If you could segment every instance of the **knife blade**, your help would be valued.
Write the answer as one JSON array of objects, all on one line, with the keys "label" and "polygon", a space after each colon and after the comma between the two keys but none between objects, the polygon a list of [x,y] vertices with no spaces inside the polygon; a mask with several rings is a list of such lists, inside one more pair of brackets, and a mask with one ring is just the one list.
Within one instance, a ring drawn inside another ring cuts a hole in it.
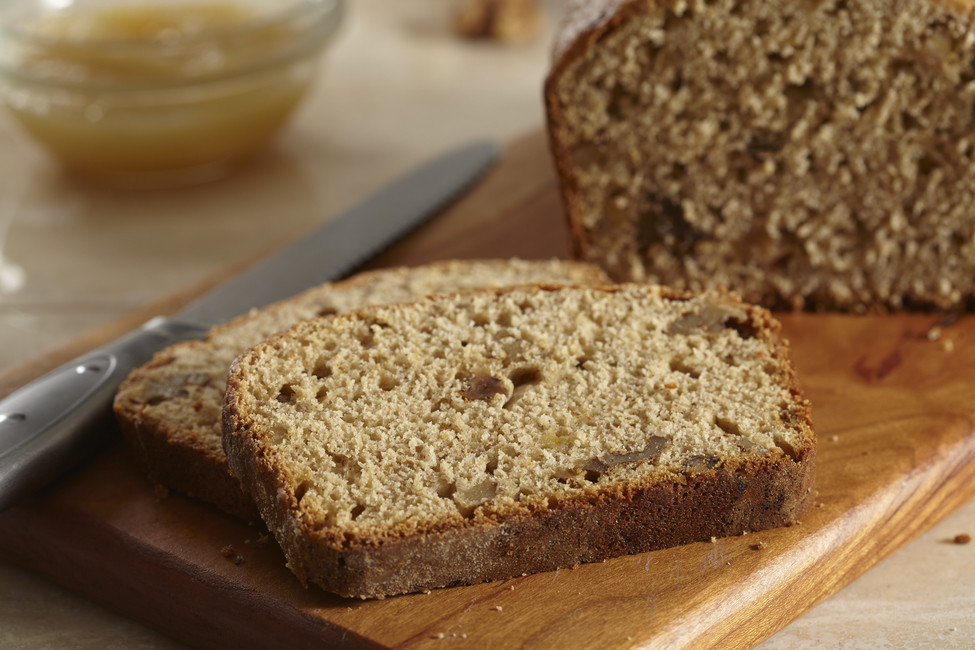
[{"label": "knife blade", "polygon": [[157,317],[112,343],[74,359],[0,400],[0,512],[59,477],[108,440],[111,427],[98,425],[111,413],[110,406],[117,388],[131,370],[149,361],[155,352],[176,342],[203,337],[211,327],[250,310],[293,295],[305,289],[343,276],[444,208],[488,169],[500,154],[497,144],[485,141],[468,145],[442,156],[404,176],[309,234],[202,296],[171,317]]}]

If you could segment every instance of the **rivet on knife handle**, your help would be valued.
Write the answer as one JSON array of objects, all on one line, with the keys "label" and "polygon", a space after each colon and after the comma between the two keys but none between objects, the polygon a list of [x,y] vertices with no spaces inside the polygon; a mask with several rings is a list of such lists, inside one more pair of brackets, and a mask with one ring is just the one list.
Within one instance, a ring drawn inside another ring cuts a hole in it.
[{"label": "rivet on knife handle", "polygon": [[49,482],[72,467],[107,440],[109,427],[92,426],[109,414],[111,402],[119,385],[132,369],[148,361],[156,350],[177,341],[201,337],[205,331],[200,327],[157,318],[140,328],[104,347],[84,355],[56,369],[0,401],[0,511]]}]

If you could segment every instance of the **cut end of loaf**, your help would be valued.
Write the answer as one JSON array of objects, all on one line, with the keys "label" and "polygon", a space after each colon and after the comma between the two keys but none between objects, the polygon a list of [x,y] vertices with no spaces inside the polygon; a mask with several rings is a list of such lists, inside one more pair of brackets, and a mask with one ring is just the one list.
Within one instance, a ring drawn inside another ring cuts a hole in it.
[{"label": "cut end of loaf", "polygon": [[573,44],[564,48],[547,83],[547,95],[552,142],[575,244],[582,257],[601,263],[618,279],[661,282],[686,289],[728,286],[750,300],[777,307],[851,310],[972,307],[975,293],[975,73],[975,36],[970,9],[961,3],[912,0],[793,2],[665,0],[658,2],[610,2],[619,13],[575,33]]},{"label": "cut end of loaf", "polygon": [[776,324],[767,313],[720,292],[694,297],[647,285],[598,288],[537,287],[475,292],[430,298],[415,304],[376,308],[302,325],[242,355],[231,372],[225,414],[225,442],[234,472],[253,490],[266,521],[279,538],[295,573],[345,595],[380,595],[513,575],[793,522],[804,512],[816,454],[807,401],[802,398]]}]

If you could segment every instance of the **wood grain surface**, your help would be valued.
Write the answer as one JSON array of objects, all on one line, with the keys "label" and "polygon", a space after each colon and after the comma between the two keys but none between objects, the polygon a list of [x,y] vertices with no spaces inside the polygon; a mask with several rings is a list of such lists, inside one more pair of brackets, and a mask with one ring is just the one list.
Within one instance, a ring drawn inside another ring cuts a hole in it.
[{"label": "wood grain surface", "polygon": [[[374,601],[346,600],[300,586],[285,567],[279,548],[258,529],[244,525],[197,501],[155,492],[116,442],[51,488],[0,515],[0,554],[127,615],[190,644],[209,647],[445,647],[602,647],[748,647],[764,639],[874,565],[975,494],[975,318],[932,315],[865,316],[785,314],[781,317],[802,384],[812,402],[819,441],[819,476],[815,507],[799,525],[492,583]],[[530,258],[566,256],[568,246],[544,138],[536,133],[509,146],[503,164],[457,205],[371,263],[379,267],[455,257],[520,256]],[[113,338],[156,314],[170,313],[206,287],[201,285],[141,310],[0,376],[2,394],[81,352]]]}]

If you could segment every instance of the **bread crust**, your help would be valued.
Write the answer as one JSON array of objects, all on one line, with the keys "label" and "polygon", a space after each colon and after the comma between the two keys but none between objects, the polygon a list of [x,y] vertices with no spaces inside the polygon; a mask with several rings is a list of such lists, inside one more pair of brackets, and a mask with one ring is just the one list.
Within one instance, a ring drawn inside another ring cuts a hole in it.
[{"label": "bread crust", "polygon": [[[375,542],[353,539],[337,542],[333,536],[299,523],[285,511],[297,512],[295,497],[260,488],[255,498],[284,551],[291,569],[303,583],[312,582],[331,592],[347,597],[371,598],[502,579],[589,563],[629,554],[640,553],[798,523],[811,506],[815,483],[815,447],[801,450],[796,460],[783,455],[765,462],[736,462],[719,468],[635,486],[617,486],[613,491],[575,496],[549,508],[539,504],[514,511],[479,516],[461,526],[431,527],[421,533]],[[274,469],[265,462],[239,468],[246,483],[264,486],[273,483]],[[255,453],[245,437],[233,437],[229,453],[233,456]]]},{"label": "bread crust", "polygon": [[[315,521],[300,509],[299,484],[290,466],[276,461],[266,448],[261,425],[234,397],[247,389],[237,367],[247,355],[239,357],[230,372],[224,412],[224,446],[235,474],[248,486],[267,524],[286,555],[289,567],[304,584],[313,583],[345,597],[374,598],[453,585],[470,584],[554,569],[796,523],[810,508],[815,486],[816,448],[809,402],[803,397],[786,343],[778,335],[781,326],[766,309],[738,303],[745,308],[746,322],[772,349],[771,358],[792,399],[779,416],[782,422],[800,433],[801,444],[773,449],[768,454],[725,459],[709,458],[683,472],[661,470],[639,481],[611,483],[564,495],[534,497],[477,509],[471,518],[416,522],[408,528],[392,528],[359,535]],[[659,287],[660,294],[670,300],[687,300],[694,294]],[[614,293],[635,285],[611,285],[593,289]],[[369,308],[333,318],[346,319],[368,316]],[[273,348],[286,332],[265,342],[262,347]],[[293,331],[296,337],[315,324],[310,323]]]},{"label": "bread crust", "polygon": [[[570,163],[571,157],[562,142],[566,139],[560,136],[565,127],[565,117],[555,86],[570,63],[596,44],[602,36],[641,11],[648,4],[647,0],[598,0],[594,3],[577,2],[570,6],[560,28],[561,32],[556,42],[552,65],[543,84],[543,97],[546,108],[548,128],[546,129],[551,159],[560,180],[558,186],[570,235],[570,248],[573,259],[581,261],[593,257],[587,247],[588,240],[584,235],[581,224],[570,216],[576,213],[573,196],[575,175]],[[587,5],[599,5],[599,11],[586,10]]]},{"label": "bread crust", "polygon": [[[213,505],[229,515],[250,523],[261,523],[260,514],[253,501],[241,488],[239,481],[231,472],[221,447],[215,450],[210,440],[202,438],[145,408],[146,403],[124,392],[117,397],[114,405],[117,421],[127,448],[140,468],[157,488],[167,491],[171,489]],[[149,364],[132,372],[125,382],[131,386],[144,386],[149,382],[154,368],[170,361],[175,347],[183,348],[199,343],[194,341],[177,344],[157,354]]]}]

